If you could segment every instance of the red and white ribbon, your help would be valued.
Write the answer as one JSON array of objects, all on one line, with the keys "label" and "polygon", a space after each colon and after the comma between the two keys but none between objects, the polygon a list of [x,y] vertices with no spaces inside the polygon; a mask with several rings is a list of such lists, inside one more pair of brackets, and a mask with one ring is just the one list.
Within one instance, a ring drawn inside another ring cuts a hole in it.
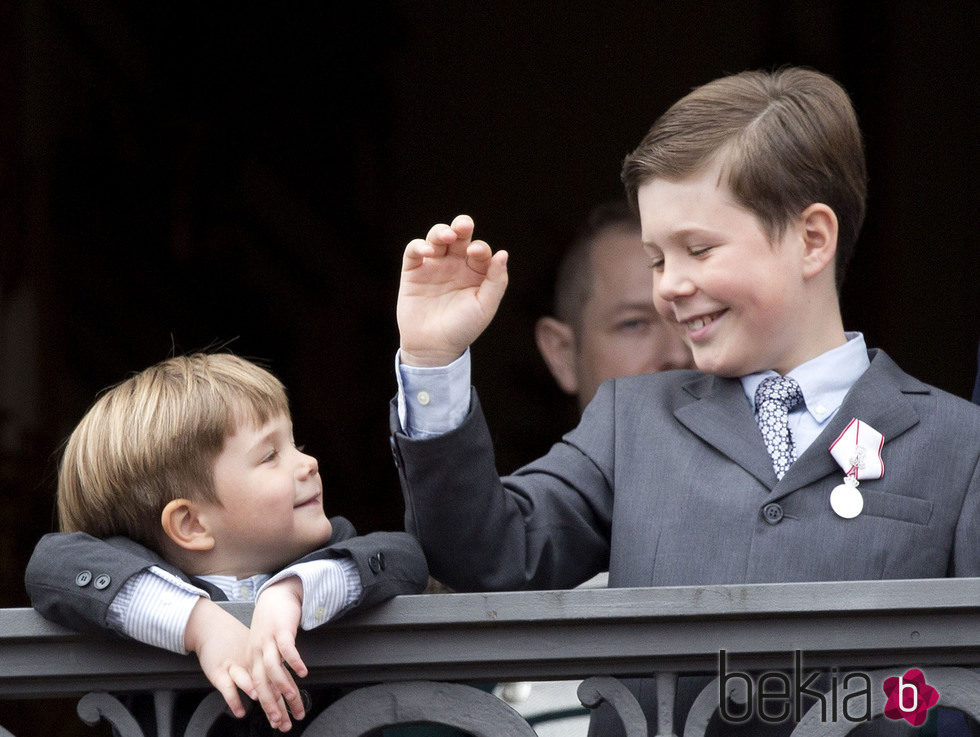
[{"label": "red and white ribbon", "polygon": [[885,438],[876,429],[854,417],[830,447],[830,453],[845,472],[845,476],[849,476],[857,480],[877,479],[883,477],[884,469],[881,453]]}]

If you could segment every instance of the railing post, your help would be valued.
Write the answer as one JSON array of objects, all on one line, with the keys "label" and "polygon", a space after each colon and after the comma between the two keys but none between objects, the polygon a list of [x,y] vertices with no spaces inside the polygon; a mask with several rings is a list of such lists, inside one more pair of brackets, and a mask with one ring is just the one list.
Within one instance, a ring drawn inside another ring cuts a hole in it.
[{"label": "railing post", "polygon": [[175,692],[171,690],[158,690],[153,693],[153,699],[157,733],[157,737],[178,737],[174,734],[173,727],[173,723],[174,707],[176,699]]},{"label": "railing post", "polygon": [[676,737],[673,727],[673,715],[677,681],[677,674],[670,672],[657,672],[656,677],[656,685],[658,709],[658,732],[656,737]]}]

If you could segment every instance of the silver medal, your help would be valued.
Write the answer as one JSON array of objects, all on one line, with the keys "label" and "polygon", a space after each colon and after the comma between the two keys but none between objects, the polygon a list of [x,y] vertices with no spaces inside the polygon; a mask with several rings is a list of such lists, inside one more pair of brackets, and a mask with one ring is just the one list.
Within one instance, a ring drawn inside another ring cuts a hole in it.
[{"label": "silver medal", "polygon": [[850,519],[857,517],[863,511],[863,496],[857,487],[859,482],[852,476],[846,476],[843,483],[833,489],[830,496],[830,504],[834,512],[843,519]]}]

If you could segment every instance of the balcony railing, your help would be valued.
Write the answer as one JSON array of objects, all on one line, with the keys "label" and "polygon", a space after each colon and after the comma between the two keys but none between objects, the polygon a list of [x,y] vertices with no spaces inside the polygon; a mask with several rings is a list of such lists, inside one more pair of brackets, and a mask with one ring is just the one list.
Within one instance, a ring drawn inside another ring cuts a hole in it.
[{"label": "balcony railing", "polygon": [[[306,726],[303,737],[353,737],[387,725],[426,722],[454,725],[481,737],[534,735],[529,725],[503,702],[465,683],[587,678],[578,693],[588,707],[606,699],[618,710],[630,737],[647,734],[646,723],[630,693],[611,677],[656,674],[660,701],[658,735],[673,735],[671,708],[676,674],[698,673],[718,676],[720,651],[725,651],[726,672],[791,672],[798,657],[806,670],[860,671],[869,679],[872,716],[885,710],[884,679],[917,667],[939,692],[939,705],[958,709],[980,720],[980,676],[972,670],[980,665],[980,578],[965,579],[773,584],[413,596],[399,597],[377,608],[300,635],[298,645],[310,672],[303,687],[327,684],[378,684],[353,690]],[[170,717],[175,692],[208,686],[192,656],[182,657],[130,642],[78,634],[47,622],[28,609],[0,609],[0,698],[49,698],[80,695],[79,715],[90,723],[107,718],[123,737],[143,735],[135,721],[109,693],[154,692],[158,735],[174,735]],[[828,721],[816,706],[800,722],[793,735],[845,735],[856,725],[848,720]],[[685,737],[702,736],[709,714],[718,706],[718,680],[696,701],[688,717]],[[216,693],[203,703],[183,735],[205,735],[224,705]],[[227,604],[227,608],[245,622],[252,612],[249,605]],[[836,693],[838,708],[847,694],[843,688]]]}]

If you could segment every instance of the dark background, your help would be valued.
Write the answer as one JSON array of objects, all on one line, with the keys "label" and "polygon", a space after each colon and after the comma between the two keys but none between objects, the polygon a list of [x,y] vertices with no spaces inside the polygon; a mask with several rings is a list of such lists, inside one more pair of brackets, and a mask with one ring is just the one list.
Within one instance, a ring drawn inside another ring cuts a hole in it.
[{"label": "dark background", "polygon": [[[122,0],[21,0],[0,5],[0,566],[0,606],[26,606],[21,574],[35,539],[52,528],[57,449],[99,390],[175,352],[220,346],[265,361],[291,391],[297,439],[321,460],[328,513],[348,515],[361,531],[401,528],[402,503],[387,443],[387,401],[393,393],[394,311],[401,251],[408,240],[463,211],[475,216],[479,236],[511,252],[511,285],[497,319],[474,347],[474,373],[496,440],[501,471],[542,453],[574,420],[574,405],[556,391],[533,345],[532,321],[547,308],[555,258],[591,205],[621,195],[618,166],[660,112],[694,86],[742,69],[804,63],[835,76],[852,94],[865,135],[871,180],[868,217],[843,295],[845,320],[917,377],[967,397],[975,372],[978,327],[976,13],[974,2],[735,1],[598,3],[448,0],[330,3],[126,2]],[[44,727],[54,709],[18,719],[7,704],[0,721],[17,735],[67,733],[65,726]]]}]

